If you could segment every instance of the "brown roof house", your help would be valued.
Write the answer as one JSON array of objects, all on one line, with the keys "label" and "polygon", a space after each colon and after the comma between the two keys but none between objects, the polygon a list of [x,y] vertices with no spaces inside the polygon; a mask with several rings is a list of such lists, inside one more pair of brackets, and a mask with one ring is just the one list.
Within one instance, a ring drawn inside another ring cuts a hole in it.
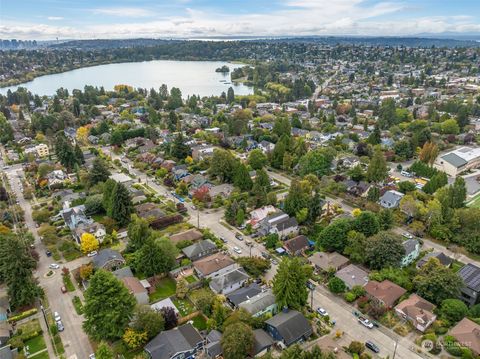
[{"label": "brown roof house", "polygon": [[316,252],[308,258],[310,262],[317,270],[324,271],[328,271],[333,268],[336,272],[346,266],[350,263],[349,259],[340,254],[336,252],[329,253],[325,252]]},{"label": "brown roof house", "polygon": [[467,318],[464,318],[455,326],[451,329],[450,333],[458,342],[462,346],[468,347],[470,349],[478,356],[480,353],[480,325],[474,322]]},{"label": "brown roof house", "polygon": [[170,240],[176,243],[187,240],[191,241],[195,241],[200,239],[204,236],[201,232],[196,229],[193,228],[186,231],[179,233],[170,236]]},{"label": "brown roof house", "polygon": [[359,286],[363,287],[367,284],[369,280],[367,272],[356,265],[350,264],[337,272],[335,275],[338,279],[339,278],[344,281],[348,289],[350,289],[355,286]]},{"label": "brown roof house", "polygon": [[217,253],[210,256],[201,259],[194,262],[193,265],[195,271],[200,278],[212,278],[220,276],[225,274],[237,268],[238,265],[236,263],[232,258],[227,255],[221,253]]},{"label": "brown roof house", "polygon": [[417,330],[423,332],[436,320],[436,316],[433,312],[436,306],[426,300],[415,294],[412,294],[409,298],[399,303],[395,308],[398,315],[410,321]]},{"label": "brown roof house", "polygon": [[386,280],[379,282],[372,280],[366,284],[364,288],[368,296],[371,300],[375,301],[389,309],[393,307],[399,298],[406,293],[405,289],[390,281]]},{"label": "brown roof house", "polygon": [[303,254],[302,253],[302,252],[310,247],[307,237],[303,235],[300,235],[286,241],[285,242],[283,247],[289,255],[295,256]]},{"label": "brown roof house", "polygon": [[135,298],[138,304],[145,304],[145,305],[149,303],[149,298],[147,289],[143,286],[140,280],[135,277],[125,277],[121,279],[121,280],[127,288],[129,291]]}]

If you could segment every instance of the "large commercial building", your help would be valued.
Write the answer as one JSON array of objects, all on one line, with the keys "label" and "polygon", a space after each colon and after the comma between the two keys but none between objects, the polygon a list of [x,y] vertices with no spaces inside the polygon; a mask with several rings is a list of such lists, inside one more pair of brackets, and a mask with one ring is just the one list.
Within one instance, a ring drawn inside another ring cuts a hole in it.
[{"label": "large commercial building", "polygon": [[446,173],[450,176],[455,177],[465,170],[471,169],[480,167],[480,148],[461,147],[461,148],[455,150],[442,155],[438,156],[434,164],[436,168]]}]

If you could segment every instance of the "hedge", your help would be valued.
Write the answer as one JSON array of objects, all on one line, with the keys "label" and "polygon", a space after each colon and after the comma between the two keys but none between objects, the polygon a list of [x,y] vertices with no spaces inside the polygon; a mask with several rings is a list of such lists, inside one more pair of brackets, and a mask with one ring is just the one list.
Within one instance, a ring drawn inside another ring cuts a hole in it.
[{"label": "hedge", "polygon": [[78,296],[74,296],[74,297],[72,300],[74,307],[78,315],[82,315],[84,312],[83,305],[79,297]]},{"label": "hedge", "polygon": [[9,318],[8,320],[10,323],[15,322],[16,322],[23,319],[33,315],[37,313],[38,311],[37,307],[32,309],[28,310],[21,313],[20,314]]}]

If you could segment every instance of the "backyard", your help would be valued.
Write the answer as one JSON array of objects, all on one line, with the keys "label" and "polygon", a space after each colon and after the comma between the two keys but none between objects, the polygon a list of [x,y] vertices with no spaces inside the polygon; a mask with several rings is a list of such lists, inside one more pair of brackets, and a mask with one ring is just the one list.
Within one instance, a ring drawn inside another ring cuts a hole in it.
[{"label": "backyard", "polygon": [[176,290],[176,284],[175,280],[172,279],[167,277],[160,280],[156,287],[154,292],[149,295],[150,301],[152,303],[156,302],[163,299],[167,298],[175,294]]},{"label": "backyard", "polygon": [[190,314],[195,311],[195,309],[193,305],[189,300],[185,299],[174,299],[173,302],[175,306],[178,310],[180,314],[182,317]]}]

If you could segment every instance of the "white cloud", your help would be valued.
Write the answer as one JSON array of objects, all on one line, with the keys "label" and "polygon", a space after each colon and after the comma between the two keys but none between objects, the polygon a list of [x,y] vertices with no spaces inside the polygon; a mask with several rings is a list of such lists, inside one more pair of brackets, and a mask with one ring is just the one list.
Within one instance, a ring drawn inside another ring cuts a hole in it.
[{"label": "white cloud", "polygon": [[[480,31],[480,26],[475,19],[469,16],[454,14],[447,16],[413,17],[402,2],[386,1],[373,4],[364,0],[285,0],[284,6],[267,13],[225,13],[220,10],[203,11],[192,6],[184,8],[185,16],[174,16],[131,22],[119,21],[115,23],[88,25],[76,28],[34,24],[4,23],[0,28],[0,38],[5,37],[48,39],[53,37],[70,38],[117,38],[150,37],[154,38],[169,37],[247,36],[328,35],[363,35],[382,36],[411,35],[423,33]],[[155,15],[144,8],[118,8],[100,8],[91,10],[94,14],[120,17],[139,18]],[[399,14],[394,17],[387,16]]]},{"label": "white cloud", "polygon": [[62,20],[65,18],[58,16],[50,16],[46,18],[51,21],[57,21]]},{"label": "white cloud", "polygon": [[154,14],[146,9],[130,7],[116,7],[114,8],[100,8],[92,9],[92,12],[97,15],[105,15],[117,17],[130,17],[135,18],[152,16]]}]

